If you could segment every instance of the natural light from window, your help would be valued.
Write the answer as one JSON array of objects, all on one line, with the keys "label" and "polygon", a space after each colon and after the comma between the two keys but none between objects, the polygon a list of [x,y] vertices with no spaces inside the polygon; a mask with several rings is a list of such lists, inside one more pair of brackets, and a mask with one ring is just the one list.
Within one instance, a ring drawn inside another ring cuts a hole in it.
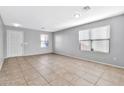
[{"label": "natural light from window", "polygon": [[104,26],[91,29],[80,31],[79,32],[79,37],[80,45],[80,49],[83,51],[93,51],[100,52],[109,53],[109,48],[110,50],[109,46],[110,40],[110,26],[108,25],[106,26]]},{"label": "natural light from window", "polygon": [[41,34],[40,37],[41,44],[40,45],[41,48],[47,48],[48,46],[48,35],[46,34]]}]

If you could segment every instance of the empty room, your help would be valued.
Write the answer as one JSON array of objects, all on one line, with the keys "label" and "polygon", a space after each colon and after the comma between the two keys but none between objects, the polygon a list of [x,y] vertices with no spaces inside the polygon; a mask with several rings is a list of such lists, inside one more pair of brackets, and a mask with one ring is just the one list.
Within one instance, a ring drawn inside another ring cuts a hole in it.
[{"label": "empty room", "polygon": [[124,84],[124,42],[123,44],[124,36],[124,6],[0,6],[0,86],[123,86]]}]

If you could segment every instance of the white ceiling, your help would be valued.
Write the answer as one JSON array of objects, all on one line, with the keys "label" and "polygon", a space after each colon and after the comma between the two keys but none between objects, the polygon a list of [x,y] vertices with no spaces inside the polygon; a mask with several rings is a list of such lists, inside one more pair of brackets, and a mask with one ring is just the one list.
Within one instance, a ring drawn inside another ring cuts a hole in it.
[{"label": "white ceiling", "polygon": [[[121,6],[101,6],[92,6],[90,10],[88,11],[83,10],[83,6],[0,6],[0,13],[2,17],[5,24],[6,25],[14,26],[13,25],[13,23],[17,23],[22,25],[22,27],[27,28],[39,30],[49,31],[51,32],[58,31],[62,29],[68,28],[74,26],[91,22],[102,19],[113,16],[124,13],[124,5],[123,7]],[[79,13],[80,15],[80,17],[79,18],[75,18],[74,15],[75,13]],[[44,29],[41,28],[44,27]]]}]

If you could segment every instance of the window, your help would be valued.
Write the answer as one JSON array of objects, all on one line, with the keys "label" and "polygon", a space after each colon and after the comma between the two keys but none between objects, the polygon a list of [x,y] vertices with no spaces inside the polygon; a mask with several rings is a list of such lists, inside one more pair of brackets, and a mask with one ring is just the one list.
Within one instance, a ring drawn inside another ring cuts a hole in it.
[{"label": "window", "polygon": [[91,41],[87,40],[89,41],[80,41],[81,46],[80,47],[81,50],[90,51],[91,51]]},{"label": "window", "polygon": [[79,35],[80,45],[80,49],[86,51],[91,51],[91,47],[90,34],[89,36],[90,31],[89,30],[85,30],[83,31],[79,31]]},{"label": "window", "polygon": [[98,40],[100,41],[95,40],[97,41],[92,41],[92,47],[93,51],[95,51],[107,53],[109,52],[109,40]]},{"label": "window", "polygon": [[102,27],[91,29],[91,34],[92,46],[92,50],[95,51],[109,53],[109,48],[110,34],[110,26],[105,26],[103,27]]},{"label": "window", "polygon": [[83,51],[96,51],[100,52],[109,53],[109,49],[110,35],[110,26],[105,26],[103,27],[95,28],[87,30],[81,31],[79,31],[79,37],[80,45],[80,49]]},{"label": "window", "polygon": [[47,48],[48,46],[48,36],[49,35],[44,34],[40,35],[41,45],[40,44],[41,48]]}]

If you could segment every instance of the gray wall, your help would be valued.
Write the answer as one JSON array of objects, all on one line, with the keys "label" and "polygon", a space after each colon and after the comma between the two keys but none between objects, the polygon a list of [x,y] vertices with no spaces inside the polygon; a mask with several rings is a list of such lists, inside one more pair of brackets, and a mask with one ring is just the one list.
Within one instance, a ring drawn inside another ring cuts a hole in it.
[{"label": "gray wall", "polygon": [[[2,60],[3,57],[3,24],[2,24],[2,21],[0,16],[0,60]],[[2,62],[0,61],[0,62]]]},{"label": "gray wall", "polygon": [[[24,33],[24,42],[28,43],[29,44],[25,45],[24,50],[24,55],[33,55],[37,54],[50,53],[53,51],[52,48],[52,33],[48,32],[41,31],[37,30],[39,31],[36,30],[23,28],[18,28],[10,26],[6,26],[6,31],[13,30],[19,31],[23,31]],[[45,49],[46,48],[41,48],[40,45],[40,35],[43,34],[48,34],[49,36],[49,47]],[[7,54],[7,51],[6,52]]]},{"label": "gray wall", "polygon": [[3,61],[4,61],[4,49],[5,51],[4,46],[4,41],[5,29],[4,24],[0,15],[0,69],[1,69]]},{"label": "gray wall", "polygon": [[[115,65],[119,66],[123,66],[124,67],[124,36],[124,15],[122,15],[114,17],[99,21],[83,25],[82,25],[75,27],[67,29],[57,32],[54,33],[54,51],[55,53],[67,55],[77,57],[83,59],[85,59],[100,62]],[[80,51],[79,47],[78,32],[80,30],[92,28],[101,26],[105,26],[103,25],[111,25],[111,34],[110,49],[110,53],[108,54],[96,52],[88,52]]]}]

